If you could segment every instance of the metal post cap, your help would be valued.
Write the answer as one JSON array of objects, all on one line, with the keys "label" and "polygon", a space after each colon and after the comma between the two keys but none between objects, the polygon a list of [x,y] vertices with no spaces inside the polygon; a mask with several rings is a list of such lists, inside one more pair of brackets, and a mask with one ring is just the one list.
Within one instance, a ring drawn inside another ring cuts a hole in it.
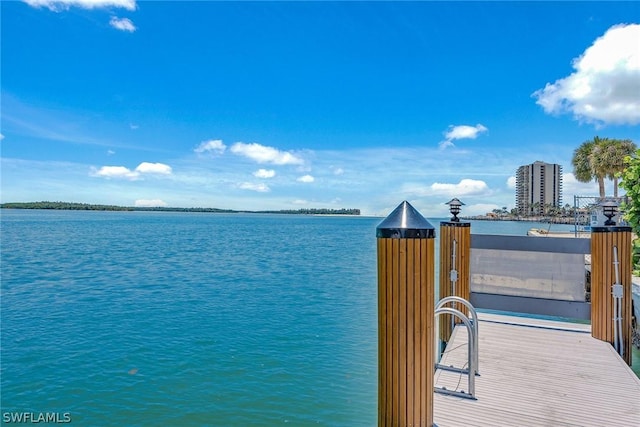
[{"label": "metal post cap", "polygon": [[435,238],[435,229],[408,201],[403,201],[389,216],[380,223],[376,229],[376,238],[410,238],[414,239],[421,238]]}]

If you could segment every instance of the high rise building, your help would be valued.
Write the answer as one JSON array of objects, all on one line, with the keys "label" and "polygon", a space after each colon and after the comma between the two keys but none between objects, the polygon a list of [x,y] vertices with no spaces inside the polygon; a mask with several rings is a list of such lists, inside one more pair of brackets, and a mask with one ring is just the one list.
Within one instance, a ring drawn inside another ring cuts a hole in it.
[{"label": "high rise building", "polygon": [[516,205],[519,215],[525,216],[536,215],[544,215],[550,207],[562,207],[562,166],[555,164],[551,164],[537,161],[532,164],[520,166],[517,171],[516,178]]}]

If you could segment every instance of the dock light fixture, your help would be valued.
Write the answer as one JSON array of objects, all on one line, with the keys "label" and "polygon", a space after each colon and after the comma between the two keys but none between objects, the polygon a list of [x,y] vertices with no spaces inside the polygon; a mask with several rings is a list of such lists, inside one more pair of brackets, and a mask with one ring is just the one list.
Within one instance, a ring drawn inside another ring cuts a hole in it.
[{"label": "dock light fixture", "polygon": [[453,198],[453,199],[446,203],[450,207],[450,211],[453,216],[450,221],[453,222],[458,222],[461,220],[456,216],[460,213],[461,209],[461,205],[466,205],[458,199],[457,198]]},{"label": "dock light fixture", "polygon": [[616,222],[611,219],[616,215],[618,206],[615,202],[611,201],[606,201],[601,204],[601,205],[603,209],[603,213],[607,218],[607,219],[604,224],[606,226],[615,226]]}]

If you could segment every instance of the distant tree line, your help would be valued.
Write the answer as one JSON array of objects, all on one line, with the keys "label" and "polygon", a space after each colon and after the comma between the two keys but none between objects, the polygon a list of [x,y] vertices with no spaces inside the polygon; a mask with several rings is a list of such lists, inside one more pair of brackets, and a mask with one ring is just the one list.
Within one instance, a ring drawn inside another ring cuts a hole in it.
[{"label": "distant tree line", "polygon": [[300,209],[296,210],[289,210],[267,211],[257,211],[254,213],[266,213],[289,214],[318,215],[360,215],[360,209]]},{"label": "distant tree line", "polygon": [[111,211],[129,211],[134,210],[134,208],[109,205],[91,204],[68,202],[60,202],[40,201],[38,202],[14,203],[6,203],[0,204],[0,208],[13,209],[38,209],[61,210],[88,210]]},{"label": "distant tree line", "polygon": [[39,202],[11,203],[6,203],[0,204],[0,208],[9,209],[37,209],[60,210],[85,210],[108,211],[147,211],[170,212],[189,212],[212,213],[255,213],[288,214],[319,215],[360,215],[360,209],[309,209],[287,210],[253,211],[241,211],[213,208],[201,208],[197,207],[193,208],[165,207],[126,207],[110,205],[91,204],[68,202],[57,202],[41,201]]},{"label": "distant tree line", "polygon": [[202,208],[198,207],[190,208],[168,207],[133,207],[129,210],[138,211],[146,211],[169,212],[187,212],[210,213],[235,213],[239,211],[223,209],[213,208]]}]

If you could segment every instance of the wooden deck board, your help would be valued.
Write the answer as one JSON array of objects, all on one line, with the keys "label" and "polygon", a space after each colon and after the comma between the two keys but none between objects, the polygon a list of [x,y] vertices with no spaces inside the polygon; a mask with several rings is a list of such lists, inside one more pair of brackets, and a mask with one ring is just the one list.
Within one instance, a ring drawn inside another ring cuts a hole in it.
[{"label": "wooden deck board", "polygon": [[[482,426],[640,426],[640,381],[609,344],[591,337],[588,325],[521,318],[481,313],[479,327],[479,373],[475,383],[477,401],[438,394],[434,395],[434,422],[440,427],[467,425]],[[466,328],[457,326],[447,349],[454,349],[444,354],[441,363],[461,367],[467,363]],[[435,386],[468,391],[467,377],[438,369],[435,375]]]}]

